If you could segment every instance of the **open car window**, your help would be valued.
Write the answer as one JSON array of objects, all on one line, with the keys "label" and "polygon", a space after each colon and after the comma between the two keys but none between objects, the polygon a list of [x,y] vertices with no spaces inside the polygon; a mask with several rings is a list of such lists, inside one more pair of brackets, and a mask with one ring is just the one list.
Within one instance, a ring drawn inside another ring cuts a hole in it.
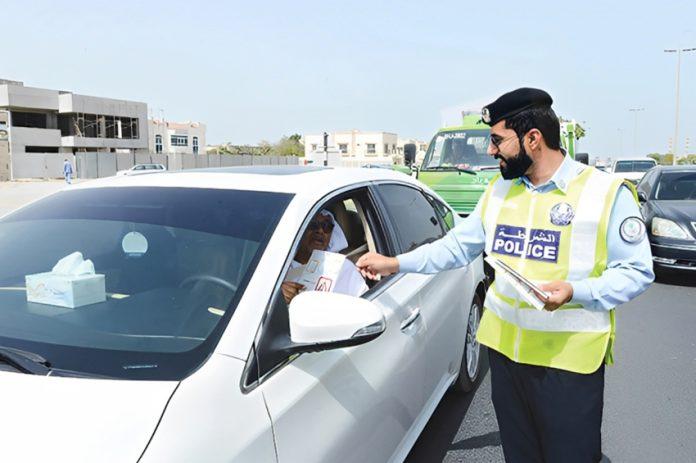
[{"label": "open car window", "polygon": [[[366,297],[377,287],[386,281],[376,282],[362,278],[354,263],[369,250],[391,255],[385,235],[367,188],[362,188],[331,199],[317,206],[311,217],[307,217],[304,227],[299,231],[291,251],[293,258],[286,266],[278,283],[278,288],[270,300],[268,310],[269,316],[261,328],[261,333],[255,352],[247,366],[244,383],[248,387],[285,365],[291,358],[269,353],[265,349],[272,341],[273,336],[289,336],[287,320],[289,303],[298,292],[288,293],[288,282],[303,283],[304,288],[298,291],[315,290],[339,292],[357,297]],[[339,249],[334,249],[331,257],[334,261],[333,267],[340,267],[340,271],[327,276],[331,283],[320,279],[324,274],[302,279],[304,274],[312,264],[315,269],[320,269],[319,263],[313,263],[302,258],[295,259],[303,246],[302,240],[306,235],[308,226],[321,211],[329,211],[345,237]]]}]

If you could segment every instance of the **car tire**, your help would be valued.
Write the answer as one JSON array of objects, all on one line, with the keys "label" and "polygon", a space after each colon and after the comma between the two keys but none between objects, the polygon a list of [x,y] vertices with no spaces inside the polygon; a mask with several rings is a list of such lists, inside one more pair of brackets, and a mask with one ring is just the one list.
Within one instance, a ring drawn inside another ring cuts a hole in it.
[{"label": "car tire", "polygon": [[461,361],[459,374],[452,387],[455,392],[466,393],[474,389],[481,369],[481,357],[484,346],[480,345],[476,339],[476,334],[483,310],[483,305],[480,297],[477,293],[472,300],[466,327],[466,341]]}]

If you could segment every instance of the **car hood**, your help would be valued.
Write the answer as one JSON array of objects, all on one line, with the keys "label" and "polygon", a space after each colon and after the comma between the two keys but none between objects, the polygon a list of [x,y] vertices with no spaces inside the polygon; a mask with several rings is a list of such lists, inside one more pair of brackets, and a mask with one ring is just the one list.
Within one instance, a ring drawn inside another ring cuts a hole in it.
[{"label": "car hood", "polygon": [[0,396],[3,400],[0,428],[3,444],[0,448],[0,461],[25,462],[51,461],[56,462],[136,462],[144,451],[177,384],[172,382],[135,381],[36,376],[22,373],[0,372]]}]

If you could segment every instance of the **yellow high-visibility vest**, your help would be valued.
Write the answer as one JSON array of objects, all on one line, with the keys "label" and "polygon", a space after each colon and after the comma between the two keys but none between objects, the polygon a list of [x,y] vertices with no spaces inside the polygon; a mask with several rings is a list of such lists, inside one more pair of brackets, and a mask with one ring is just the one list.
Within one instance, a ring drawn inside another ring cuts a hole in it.
[{"label": "yellow high-visibility vest", "polygon": [[[482,198],[481,216],[486,236],[485,253],[501,260],[530,280],[541,283],[557,280],[574,281],[600,276],[606,268],[608,251],[606,242],[608,223],[617,192],[623,181],[584,165],[567,186],[565,193],[558,189],[543,194],[527,189],[522,182],[504,180],[499,177],[493,180]],[[538,310],[523,300],[512,286],[502,278],[497,278],[486,294],[485,309],[477,334],[479,342],[520,363],[551,367],[581,373],[593,373],[605,361],[612,364],[611,354],[615,328],[614,310],[587,310],[580,304],[566,304],[552,312]]]}]

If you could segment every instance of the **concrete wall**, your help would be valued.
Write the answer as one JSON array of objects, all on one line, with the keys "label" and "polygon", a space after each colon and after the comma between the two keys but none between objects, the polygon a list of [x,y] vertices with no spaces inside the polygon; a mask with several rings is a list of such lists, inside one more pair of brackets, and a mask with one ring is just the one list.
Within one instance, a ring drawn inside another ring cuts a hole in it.
[{"label": "concrete wall", "polygon": [[22,152],[24,152],[24,146],[61,147],[61,134],[60,130],[54,129],[28,128],[22,127],[11,127],[11,135],[13,147],[13,153],[15,145]]},{"label": "concrete wall", "polygon": [[10,180],[10,158],[9,133],[9,114],[5,111],[0,111],[0,181],[5,181]]},{"label": "concrete wall", "polygon": [[12,154],[12,170],[14,179],[25,178],[59,178],[63,177],[63,163],[65,158],[62,154],[49,153],[45,154],[39,153],[33,153],[29,154],[21,153],[19,154]]},{"label": "concrete wall", "polygon": [[[92,179],[106,177],[115,175],[118,171],[128,169],[135,164],[148,163],[158,163],[163,164],[171,171],[186,169],[200,168],[229,167],[251,165],[299,165],[299,158],[286,156],[215,155],[209,155],[175,154],[169,155],[96,152],[82,152],[75,155],[50,153],[27,153],[12,154],[12,170],[14,179],[32,178],[63,178],[63,163],[66,158],[72,163],[75,170],[75,177],[82,179]],[[0,141],[0,161],[2,158],[2,143],[7,143]],[[0,177],[3,171],[0,165]]]},{"label": "concrete wall", "polygon": [[12,85],[0,85],[0,107],[15,107],[12,109],[36,109],[57,111],[59,106],[58,101],[59,91]]}]

